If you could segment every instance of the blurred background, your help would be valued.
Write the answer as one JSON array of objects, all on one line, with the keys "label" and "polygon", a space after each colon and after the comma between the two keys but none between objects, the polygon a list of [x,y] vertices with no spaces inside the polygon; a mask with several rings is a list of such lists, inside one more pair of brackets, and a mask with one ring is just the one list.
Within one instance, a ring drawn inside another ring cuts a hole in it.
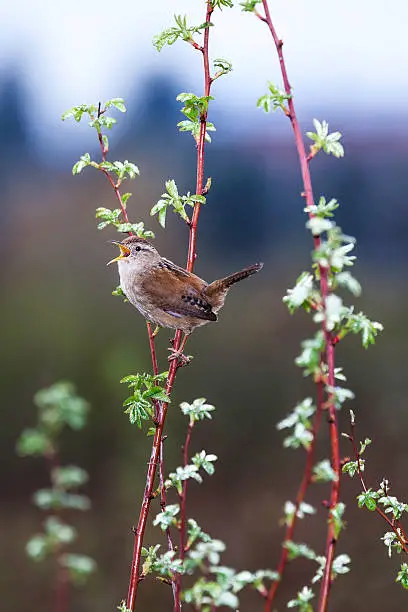
[{"label": "blurred background", "polygon": [[[110,291],[117,285],[117,270],[104,264],[116,254],[108,241],[117,237],[111,231],[97,232],[93,213],[97,206],[117,206],[105,178],[88,169],[74,179],[70,168],[84,151],[98,156],[95,134],[85,125],[60,123],[61,112],[74,105],[123,96],[129,109],[111,135],[111,159],[130,159],[140,167],[141,176],[128,187],[134,194],[127,207],[132,221],[143,220],[156,234],[156,244],[162,254],[183,266],[186,254],[187,228],[170,214],[166,233],[147,214],[164,190],[165,180],[174,177],[181,192],[195,191],[195,151],[191,137],[176,130],[182,116],[175,96],[182,91],[202,92],[201,57],[182,42],[157,54],[151,45],[152,36],[171,24],[173,12],[190,15],[193,23],[203,22],[204,3],[179,0],[169,8],[167,1],[84,4],[79,11],[62,3],[17,1],[1,8],[3,31],[0,46],[0,179],[2,320],[1,385],[3,424],[0,430],[1,527],[0,594],[9,609],[52,610],[52,564],[34,565],[24,556],[25,541],[40,528],[43,516],[31,503],[32,492],[49,484],[44,461],[18,458],[14,446],[21,430],[36,423],[32,394],[60,379],[70,379],[92,406],[88,427],[83,432],[64,435],[61,461],[78,463],[90,472],[91,512],[72,516],[81,536],[73,548],[96,558],[99,568],[87,587],[72,594],[71,611],[112,610],[126,594],[133,539],[129,528],[137,521],[150,442],[121,412],[126,390],[118,381],[123,375],[151,369],[144,320]],[[293,364],[301,340],[314,332],[309,317],[301,313],[291,318],[280,299],[310,261],[311,241],[305,229],[299,169],[289,122],[279,113],[266,116],[254,106],[269,80],[281,85],[275,54],[266,26],[236,8],[214,15],[210,55],[231,60],[235,71],[214,84],[210,118],[218,128],[207,151],[206,173],[214,182],[200,218],[197,273],[209,281],[259,260],[266,262],[262,273],[233,289],[218,322],[194,333],[187,350],[196,358],[179,373],[167,424],[167,470],[179,465],[186,423],[177,406],[202,395],[217,408],[216,418],[197,427],[191,451],[205,449],[218,455],[216,473],[201,486],[190,485],[188,514],[195,517],[206,531],[228,544],[222,563],[241,569],[275,568],[280,553],[282,504],[295,498],[305,453],[286,451],[274,425],[314,389]],[[311,129],[312,117],[328,120],[331,129],[342,131],[346,155],[341,161],[321,155],[311,163],[315,194],[339,199],[338,223],[358,240],[356,273],[365,291],[355,306],[385,325],[385,333],[367,353],[353,337],[335,349],[357,399],[350,406],[356,411],[359,435],[374,440],[368,452],[367,480],[374,489],[385,474],[391,481],[394,495],[406,500],[407,439],[406,310],[408,243],[408,171],[407,5],[400,0],[328,3],[321,0],[271,5],[284,48],[303,132]],[[357,482],[343,480],[342,496],[347,505],[347,528],[337,550],[351,555],[353,572],[340,578],[333,591],[330,610],[405,610],[407,598],[394,581],[399,559],[389,559],[379,538],[387,529],[376,516],[356,509]],[[296,539],[323,551],[325,510],[320,506],[328,491],[315,485],[306,499],[319,507],[317,515],[301,524]],[[147,580],[140,590],[141,610],[172,610],[170,591]],[[277,603],[279,610],[311,576],[310,563],[292,563]],[[160,368],[165,369],[169,334],[163,330],[158,337]],[[261,603],[255,594],[243,596],[241,610],[261,610]],[[146,544],[158,542],[161,534],[149,527]],[[329,455],[325,431],[322,427],[321,458]],[[340,417],[342,430],[348,430],[347,410]],[[351,453],[345,440],[342,455]]]}]

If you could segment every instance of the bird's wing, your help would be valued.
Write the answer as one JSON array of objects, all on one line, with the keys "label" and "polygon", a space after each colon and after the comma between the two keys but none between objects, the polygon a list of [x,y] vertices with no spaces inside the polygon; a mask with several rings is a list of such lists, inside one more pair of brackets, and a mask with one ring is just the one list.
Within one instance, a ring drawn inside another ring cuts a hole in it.
[{"label": "bird's wing", "polygon": [[212,312],[212,306],[202,291],[207,287],[207,283],[198,277],[177,266],[163,257],[161,261],[155,270],[149,272],[149,274],[142,282],[143,289],[147,294],[152,296],[152,301],[166,312],[176,317],[188,316],[210,321],[217,320],[216,314]]}]

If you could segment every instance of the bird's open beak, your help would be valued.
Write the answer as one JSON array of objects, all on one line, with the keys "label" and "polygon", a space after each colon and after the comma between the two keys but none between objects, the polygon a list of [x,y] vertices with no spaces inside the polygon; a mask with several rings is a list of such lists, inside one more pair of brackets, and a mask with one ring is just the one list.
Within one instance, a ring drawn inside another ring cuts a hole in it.
[{"label": "bird's open beak", "polygon": [[120,249],[120,255],[117,257],[108,262],[107,265],[109,265],[115,262],[125,259],[131,253],[130,249],[126,246],[118,242],[114,241],[111,243],[117,245]]}]

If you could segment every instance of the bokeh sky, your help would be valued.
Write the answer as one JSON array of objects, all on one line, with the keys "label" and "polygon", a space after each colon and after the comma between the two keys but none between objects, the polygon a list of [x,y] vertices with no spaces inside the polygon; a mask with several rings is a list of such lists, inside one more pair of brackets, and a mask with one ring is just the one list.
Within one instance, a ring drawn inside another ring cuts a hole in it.
[{"label": "bokeh sky", "polygon": [[[200,71],[193,68],[200,60],[187,45],[177,44],[171,49],[165,48],[160,55],[150,43],[154,35],[172,24],[172,13],[188,14],[193,24],[203,22],[204,2],[187,0],[146,2],[141,0],[122,0],[119,10],[108,0],[101,0],[97,3],[67,3],[60,0],[19,0],[15,2],[3,2],[0,11],[2,30],[0,45],[0,70],[20,70],[31,101],[30,113],[41,145],[50,144],[61,130],[58,120],[63,110],[75,104],[118,96],[143,95],[143,84],[148,74],[167,71],[177,77],[185,88],[199,87]],[[382,127],[381,117],[398,116],[408,105],[408,79],[404,78],[408,48],[406,25],[408,21],[408,4],[402,0],[343,0],[339,2],[294,0],[290,2],[274,2],[271,6],[279,35],[285,40],[285,52],[299,108],[313,108],[315,113],[330,106],[332,111],[351,116],[364,127],[367,115]],[[275,51],[271,48],[269,33],[252,15],[242,13],[236,8],[215,14],[216,26],[212,32],[211,53],[213,58],[224,57],[232,61],[234,68],[228,83],[217,87],[213,94],[225,101],[228,95],[228,118],[234,123],[263,92],[267,77],[277,80]],[[72,130],[73,138],[80,139],[82,132]]]}]

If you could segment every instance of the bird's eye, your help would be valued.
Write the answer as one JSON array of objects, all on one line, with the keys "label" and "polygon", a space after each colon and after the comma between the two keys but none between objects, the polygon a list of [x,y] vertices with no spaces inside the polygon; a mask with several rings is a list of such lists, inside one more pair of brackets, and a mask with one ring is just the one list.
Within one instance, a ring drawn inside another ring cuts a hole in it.
[{"label": "bird's eye", "polygon": [[135,251],[138,252],[142,249],[140,248],[142,247],[138,246],[136,248],[135,246]]}]

